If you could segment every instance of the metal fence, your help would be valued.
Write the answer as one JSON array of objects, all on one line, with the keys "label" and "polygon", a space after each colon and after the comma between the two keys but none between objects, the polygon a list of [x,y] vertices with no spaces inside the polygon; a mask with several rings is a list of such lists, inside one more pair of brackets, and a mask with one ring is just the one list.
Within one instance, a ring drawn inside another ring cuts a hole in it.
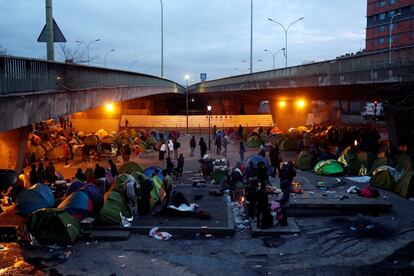
[{"label": "metal fence", "polygon": [[162,87],[170,87],[172,92],[185,92],[185,88],[172,81],[148,75],[119,70],[116,70],[79,65],[54,62],[33,59],[8,56],[0,56],[0,96],[5,96],[15,94],[41,91],[56,90],[75,90],[93,88],[120,87],[127,87],[142,86],[149,87],[153,86]]},{"label": "metal fence", "polygon": [[349,56],[326,61],[302,65],[279,69],[260,72],[219,79],[196,84],[190,87],[190,92],[200,92],[207,91],[211,88],[235,84],[254,82],[259,82],[278,79],[300,78],[321,75],[330,75],[352,73],[381,69],[401,67],[414,65],[414,47],[406,47],[391,50],[391,63],[390,60],[390,52],[386,51]]}]

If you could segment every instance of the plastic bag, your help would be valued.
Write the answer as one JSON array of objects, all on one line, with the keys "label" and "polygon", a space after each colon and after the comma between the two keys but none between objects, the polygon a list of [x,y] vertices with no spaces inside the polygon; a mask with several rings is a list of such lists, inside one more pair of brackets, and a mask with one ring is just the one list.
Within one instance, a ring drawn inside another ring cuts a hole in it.
[{"label": "plastic bag", "polygon": [[159,240],[167,240],[171,238],[173,236],[167,232],[161,232],[158,227],[153,227],[149,232],[149,236]]}]

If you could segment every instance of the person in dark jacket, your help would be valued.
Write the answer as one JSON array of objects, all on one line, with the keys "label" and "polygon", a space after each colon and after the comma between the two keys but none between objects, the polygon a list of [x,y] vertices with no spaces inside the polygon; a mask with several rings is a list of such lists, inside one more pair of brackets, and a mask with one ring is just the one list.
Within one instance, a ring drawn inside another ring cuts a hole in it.
[{"label": "person in dark jacket", "polygon": [[44,165],[41,161],[38,165],[37,169],[37,173],[38,181],[42,183],[43,183],[43,182],[46,178],[45,172]]},{"label": "person in dark jacket", "polygon": [[204,137],[200,137],[199,144],[200,148],[200,152],[201,158],[202,159],[204,155],[205,155],[207,151],[207,147],[206,143],[203,138]]},{"label": "person in dark jacket", "polygon": [[260,183],[265,185],[269,182],[269,178],[266,166],[264,162],[262,161],[261,160],[258,164],[257,172],[257,176]]},{"label": "person in dark jacket", "polygon": [[183,172],[184,162],[185,161],[183,155],[184,154],[180,154],[177,162],[177,167],[179,176],[181,177]]},{"label": "person in dark jacket", "polygon": [[190,141],[190,147],[191,151],[190,156],[194,156],[194,152],[196,147],[196,141],[195,136],[192,136],[192,137]]},{"label": "person in dark jacket", "polygon": [[31,166],[31,170],[29,174],[30,181],[31,185],[33,185],[37,184],[39,180],[38,179],[36,168],[36,164],[32,164]]},{"label": "person in dark jacket", "polygon": [[256,214],[256,195],[258,188],[258,183],[257,179],[252,179],[254,178],[250,179],[249,180],[249,184],[246,188],[245,191],[245,197],[247,206],[248,214],[248,215],[250,219],[254,219]]},{"label": "person in dark jacket", "polygon": [[272,146],[270,149],[269,155],[270,159],[271,165],[273,169],[272,177],[275,177],[277,173],[277,170],[280,174],[280,153],[276,148]]},{"label": "person in dark jacket", "polygon": [[166,170],[169,176],[170,175],[171,175],[172,172],[174,168],[174,166],[173,162],[172,162],[170,157],[167,157],[166,160]]},{"label": "person in dark jacket", "polygon": [[76,175],[75,173],[75,178],[81,182],[85,182],[86,180],[86,175],[83,173],[82,168],[78,168],[77,171]]},{"label": "person in dark jacket", "polygon": [[215,141],[216,149],[217,147],[216,153],[219,154],[221,153],[221,143],[222,143],[220,135],[217,135]]},{"label": "person in dark jacket", "polygon": [[150,206],[151,194],[152,189],[153,191],[154,186],[153,182],[150,177],[146,179],[141,175],[140,174],[139,178],[141,193],[141,195],[139,199],[139,206],[138,211],[139,209],[140,214],[145,215],[149,214],[151,210]]},{"label": "person in dark jacket", "polygon": [[97,179],[101,178],[105,178],[105,174],[106,174],[105,168],[104,168],[98,164],[97,163],[94,171],[94,177]]},{"label": "person in dark jacket", "polygon": [[285,162],[282,166],[280,170],[279,175],[280,181],[287,180],[289,180],[291,183],[296,175],[296,171],[294,167],[292,162]]},{"label": "person in dark jacket", "polygon": [[108,162],[109,163],[112,176],[115,177],[117,174],[118,176],[118,171],[117,167],[114,163],[112,159],[109,159]]},{"label": "person in dark jacket", "polygon": [[281,208],[280,212],[281,212],[279,219],[279,225],[282,226],[287,226],[288,224],[287,218],[287,214],[286,210],[289,205],[289,200],[291,189],[291,181],[287,180],[289,179],[285,179],[281,181],[280,187],[282,191],[283,194],[281,199],[279,200]]},{"label": "person in dark jacket", "polygon": [[51,160],[47,166],[46,165],[45,172],[46,178],[48,182],[48,183],[52,184],[53,183],[57,180],[56,174],[55,167],[52,161]]},{"label": "person in dark jacket", "polygon": [[270,213],[268,208],[269,206],[268,198],[268,194],[266,190],[266,184],[264,183],[260,183],[260,190],[256,192],[257,211],[256,216],[257,224],[257,228],[265,229],[269,227],[270,226],[268,221],[270,216]]}]

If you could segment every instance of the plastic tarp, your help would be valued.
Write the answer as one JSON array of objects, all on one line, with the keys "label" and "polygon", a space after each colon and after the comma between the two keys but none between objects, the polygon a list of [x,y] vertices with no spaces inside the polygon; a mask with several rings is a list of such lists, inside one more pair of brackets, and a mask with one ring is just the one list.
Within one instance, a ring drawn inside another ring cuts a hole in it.
[{"label": "plastic tarp", "polygon": [[372,173],[378,168],[382,166],[386,166],[391,165],[386,157],[380,157],[376,159],[375,159],[372,164],[370,168],[370,174],[374,174]]},{"label": "plastic tarp", "polygon": [[64,201],[59,204],[58,208],[64,210],[75,218],[78,219],[82,219],[89,216],[92,216],[94,212],[94,208],[92,200],[90,198],[86,192],[78,190],[69,195]]},{"label": "plastic tarp", "polygon": [[381,166],[374,171],[370,181],[370,185],[374,187],[381,188],[389,190],[394,190],[397,180],[397,176],[395,176],[399,173],[393,168],[388,166]]},{"label": "plastic tarp", "polygon": [[279,149],[282,151],[290,151],[297,150],[297,142],[294,138],[288,137],[284,138],[279,144]]},{"label": "plastic tarp", "polygon": [[103,224],[112,225],[118,225],[121,223],[121,219],[120,214],[128,217],[130,216],[126,201],[126,200],[122,194],[116,191],[112,191],[105,194],[105,198],[103,206],[99,213],[99,222]]},{"label": "plastic tarp", "polygon": [[158,178],[163,179],[162,168],[160,167],[154,166],[153,166],[146,168],[143,172],[144,176],[150,177],[155,173]]},{"label": "plastic tarp", "polygon": [[312,161],[312,155],[307,151],[303,151],[298,154],[295,164],[295,167],[301,170],[308,170],[312,169],[313,166]]},{"label": "plastic tarp", "polygon": [[17,214],[22,215],[27,215],[40,209],[54,207],[55,201],[52,191],[49,186],[42,184],[38,183],[28,189],[21,191],[18,196],[16,201],[16,205],[15,209]]},{"label": "plastic tarp", "polygon": [[282,132],[278,127],[273,127],[270,131],[271,134],[283,134],[283,130]]},{"label": "plastic tarp", "polygon": [[341,163],[336,160],[330,159],[332,160],[327,160],[318,162],[315,166],[314,168],[314,172],[319,175],[334,175],[343,174],[344,172],[344,170],[341,164]]},{"label": "plastic tarp", "polygon": [[245,163],[246,170],[249,170],[250,166],[250,163],[253,163],[253,166],[256,170],[258,167],[258,163],[263,161],[267,169],[268,175],[271,175],[273,172],[273,170],[268,160],[264,157],[260,155],[253,155],[248,158]]},{"label": "plastic tarp", "polygon": [[78,190],[86,185],[86,183],[78,182],[80,181],[74,181],[76,182],[72,182],[69,186],[64,196],[65,198],[72,194],[74,192]]},{"label": "plastic tarp", "polygon": [[79,223],[70,215],[63,210],[57,209],[49,209],[45,208],[37,211],[31,214],[28,218],[26,224],[28,230],[36,239],[39,243],[44,244],[59,243],[68,244],[73,242],[76,238],[80,231]]},{"label": "plastic tarp", "polygon": [[151,192],[151,207],[153,207],[157,201],[158,202],[160,199],[160,192],[162,185],[162,181],[160,178],[156,177],[151,177],[153,178],[149,178],[153,181],[154,186]]}]

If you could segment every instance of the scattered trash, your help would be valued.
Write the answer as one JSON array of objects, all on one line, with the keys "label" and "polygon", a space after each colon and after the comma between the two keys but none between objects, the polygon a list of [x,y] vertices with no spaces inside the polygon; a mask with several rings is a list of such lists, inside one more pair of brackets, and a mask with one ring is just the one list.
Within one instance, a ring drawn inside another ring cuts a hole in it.
[{"label": "scattered trash", "polygon": [[400,262],[398,260],[394,260],[393,263],[393,265],[396,265]]},{"label": "scattered trash", "polygon": [[266,237],[262,239],[263,242],[263,246],[271,248],[276,248],[280,246],[281,246],[284,241],[282,238],[272,237]]},{"label": "scattered trash", "polygon": [[211,238],[212,236],[212,234],[206,234],[205,237],[207,238]]},{"label": "scattered trash", "polygon": [[369,230],[376,228],[375,227],[375,225],[368,225],[365,227]]},{"label": "scattered trash", "polygon": [[332,194],[336,193],[336,191],[327,191],[328,194]]},{"label": "scattered trash", "polygon": [[125,216],[124,217],[120,211],[121,222],[121,226],[124,227],[130,227],[131,225],[130,221]]},{"label": "scattered trash", "polygon": [[360,190],[357,186],[351,186],[348,190],[347,188],[347,193],[350,194],[358,194]]},{"label": "scattered trash", "polygon": [[386,200],[390,200],[387,196],[383,196],[383,199]]},{"label": "scattered trash", "polygon": [[261,268],[263,266],[258,264],[257,264],[253,267],[257,268]]},{"label": "scattered trash", "polygon": [[123,264],[119,267],[123,268],[127,265],[125,264]]},{"label": "scattered trash", "polygon": [[246,215],[246,213],[243,205],[238,203],[233,203],[232,208],[233,218],[235,227],[237,231],[243,232],[247,229],[250,228],[250,221]]},{"label": "scattered trash", "polygon": [[285,254],[281,253],[278,255],[282,256]]},{"label": "scattered trash", "polygon": [[153,227],[149,232],[149,236],[159,240],[167,240],[171,238],[173,236],[167,232],[160,232],[158,227]]},{"label": "scattered trash", "polygon": [[339,200],[342,200],[350,198],[346,195],[343,195],[339,197]]},{"label": "scattered trash", "polygon": [[119,256],[117,257],[119,258],[125,258],[125,255],[121,255]]},{"label": "scattered trash", "polygon": [[70,256],[72,253],[72,251],[65,251],[63,254],[66,258]]},{"label": "scattered trash", "polygon": [[314,194],[314,192],[312,191],[310,191],[309,194]]},{"label": "scattered trash", "polygon": [[155,258],[150,260],[152,261],[150,262],[154,262],[158,259]]},{"label": "scattered trash", "polygon": [[350,230],[355,231],[357,231],[357,228],[355,227],[350,227]]}]

